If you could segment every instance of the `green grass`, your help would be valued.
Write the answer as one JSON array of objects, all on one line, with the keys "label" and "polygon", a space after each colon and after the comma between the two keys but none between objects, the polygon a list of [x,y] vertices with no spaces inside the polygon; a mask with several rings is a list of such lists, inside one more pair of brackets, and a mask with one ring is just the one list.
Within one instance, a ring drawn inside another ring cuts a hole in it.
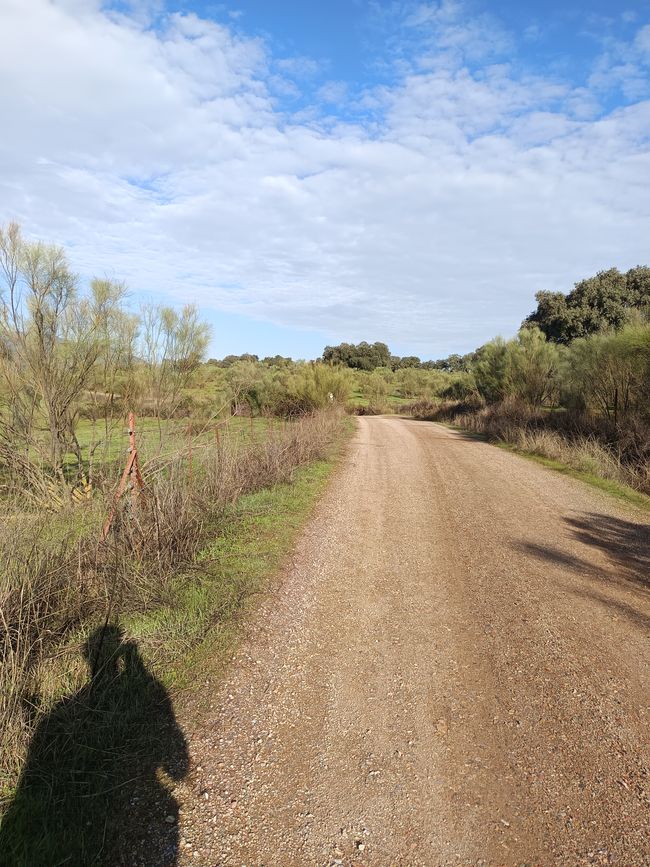
[{"label": "green grass", "polygon": [[[138,840],[146,829],[148,863],[169,863],[178,846],[178,805],[173,795],[173,782],[186,776],[189,750],[175,716],[172,698],[192,692],[194,712],[210,699],[239,641],[244,620],[253,611],[259,594],[271,586],[326,486],[355,422],[346,418],[346,429],[330,460],[316,462],[296,470],[291,483],[281,484],[241,497],[221,519],[206,532],[206,542],[195,562],[171,578],[159,602],[143,613],[123,617],[119,628],[111,626],[99,652],[100,627],[89,640],[86,659],[100,659],[105,675],[77,685],[42,716],[31,741],[21,780],[9,799],[0,829],[0,863],[20,867],[122,863],[125,840]],[[71,690],[81,661],[73,655],[63,664],[71,671],[66,683]]]},{"label": "green grass", "polygon": [[[361,390],[356,390],[350,393],[347,403],[349,407],[366,407],[370,405],[370,400],[362,394]],[[396,393],[392,393],[385,399],[385,403],[392,406],[400,406],[406,404],[412,403],[413,399],[409,398],[405,398]],[[384,404],[384,401],[379,402]]]},{"label": "green grass", "polygon": [[152,659],[160,669],[163,682],[169,687],[186,688],[192,683],[195,667],[209,663],[212,676],[218,675],[232,650],[243,614],[249,610],[256,594],[267,587],[270,580],[279,570],[326,484],[335,465],[335,459],[314,463],[297,471],[292,482],[241,497],[213,531],[213,539],[201,552],[192,570],[179,576],[168,588],[166,602],[155,610],[132,617],[125,622],[126,630],[145,648],[152,647]]},{"label": "green grass", "polygon": [[369,402],[368,398],[364,397],[361,391],[357,389],[351,392],[347,402],[351,406],[368,406]]},{"label": "green grass", "polygon": [[[271,428],[284,424],[282,420],[256,417],[252,418],[231,417],[207,424],[202,420],[189,418],[166,420],[161,420],[160,425],[155,418],[139,417],[136,421],[136,443],[141,458],[144,462],[151,457],[168,454],[188,448],[191,441],[194,446],[211,445],[215,438],[215,428],[219,428],[220,436],[229,436],[247,439],[260,437]],[[126,458],[129,441],[126,421],[111,426],[108,438],[95,449],[96,459],[103,463]],[[94,423],[83,418],[77,425],[76,432],[84,460],[88,461],[91,447],[106,438],[102,422]],[[75,455],[67,455],[68,464],[76,463]]]},{"label": "green grass", "polygon": [[[171,455],[177,452],[187,451],[190,445],[195,449],[203,447],[211,448],[215,441],[217,427],[221,437],[243,440],[259,440],[271,429],[292,423],[278,418],[254,417],[230,417],[212,420],[207,424],[204,419],[183,418],[158,420],[152,417],[140,416],[136,420],[136,442],[141,464],[152,458]],[[129,443],[127,419],[114,419],[107,430],[102,419],[94,422],[88,419],[81,419],[76,423],[75,432],[81,451],[84,475],[89,473],[91,458],[95,472],[99,469],[104,473],[118,475],[127,458]],[[74,484],[78,479],[79,468],[76,455],[70,451],[63,458],[64,472],[69,483]],[[30,456],[37,461],[37,449],[32,448]],[[47,452],[43,443],[42,454]]]}]

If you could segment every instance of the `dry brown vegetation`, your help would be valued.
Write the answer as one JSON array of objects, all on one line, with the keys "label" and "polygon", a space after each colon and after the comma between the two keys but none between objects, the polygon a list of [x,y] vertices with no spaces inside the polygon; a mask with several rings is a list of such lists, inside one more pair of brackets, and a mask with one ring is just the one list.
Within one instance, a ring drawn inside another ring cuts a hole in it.
[{"label": "dry brown vegetation", "polygon": [[198,552],[217,531],[219,519],[239,496],[290,479],[296,468],[326,456],[341,427],[341,414],[334,410],[310,414],[290,423],[277,424],[260,439],[222,435],[217,439],[194,441],[191,468],[186,448],[150,462],[143,467],[145,489],[135,505],[128,496],[119,505],[108,540],[100,542],[100,529],[110,507],[110,493],[57,511],[21,510],[16,502],[0,522],[0,559],[4,566],[0,579],[0,613],[2,633],[0,648],[0,728],[2,732],[0,773],[5,791],[15,779],[33,726],[54,700],[76,686],[79,648],[90,627],[106,622],[118,623],[122,616],[172,603],[173,581],[181,569],[190,570]]}]

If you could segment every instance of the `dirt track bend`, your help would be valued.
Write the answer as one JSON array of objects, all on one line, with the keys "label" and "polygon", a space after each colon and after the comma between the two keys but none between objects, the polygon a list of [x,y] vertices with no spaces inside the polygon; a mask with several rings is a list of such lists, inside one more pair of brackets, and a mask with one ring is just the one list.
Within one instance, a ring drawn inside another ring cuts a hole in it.
[{"label": "dirt track bend", "polygon": [[650,754],[650,542],[648,518],[583,485],[509,453],[432,424],[381,416],[361,419],[348,455],[302,539],[280,586],[265,599],[227,678],[190,731],[194,770],[176,793],[181,805],[181,865],[373,865],[650,864],[649,758]]}]

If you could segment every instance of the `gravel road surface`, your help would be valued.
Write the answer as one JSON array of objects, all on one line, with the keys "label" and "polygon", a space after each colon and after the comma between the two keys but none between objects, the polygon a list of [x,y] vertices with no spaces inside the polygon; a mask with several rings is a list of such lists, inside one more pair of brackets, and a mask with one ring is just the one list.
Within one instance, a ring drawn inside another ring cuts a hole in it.
[{"label": "gravel road surface", "polygon": [[437,425],[392,417],[361,418],[348,454],[306,530],[279,585],[264,598],[225,681],[213,688],[207,671],[201,705],[186,722],[193,760],[192,773],[175,792],[181,806],[180,865],[622,865],[650,865],[650,527],[646,516],[593,489],[515,455]]}]

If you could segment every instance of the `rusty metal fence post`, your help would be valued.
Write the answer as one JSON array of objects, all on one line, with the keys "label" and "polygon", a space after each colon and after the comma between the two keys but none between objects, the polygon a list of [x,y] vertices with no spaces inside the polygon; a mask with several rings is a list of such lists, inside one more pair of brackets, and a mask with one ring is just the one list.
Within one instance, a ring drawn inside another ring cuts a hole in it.
[{"label": "rusty metal fence post", "polygon": [[144,487],[144,483],[139,469],[138,456],[136,444],[136,432],[135,415],[132,411],[128,413],[129,455],[117,489],[113,498],[111,510],[104,523],[99,541],[105,541],[111,528],[118,503],[126,488],[128,483],[130,487],[132,508],[135,509],[138,503],[139,497]]}]

